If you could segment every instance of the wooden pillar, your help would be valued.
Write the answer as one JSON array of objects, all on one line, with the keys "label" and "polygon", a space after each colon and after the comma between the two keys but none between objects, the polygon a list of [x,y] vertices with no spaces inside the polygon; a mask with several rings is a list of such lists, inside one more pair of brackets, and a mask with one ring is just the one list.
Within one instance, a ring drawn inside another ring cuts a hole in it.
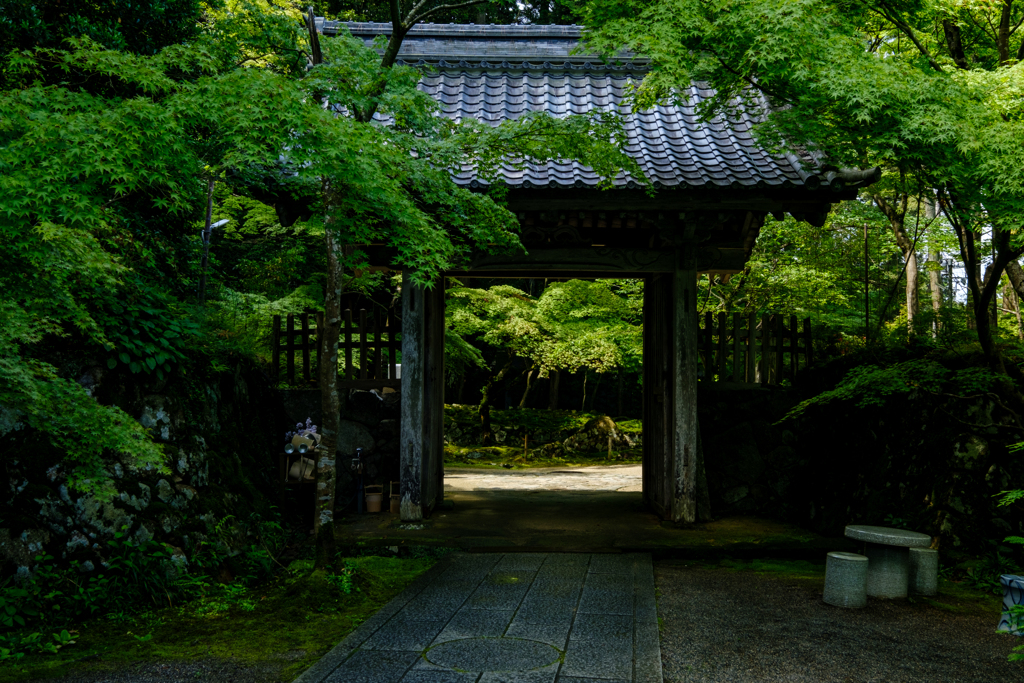
[{"label": "wooden pillar", "polygon": [[696,297],[697,275],[691,249],[683,247],[679,252],[677,269],[672,278],[672,307],[673,329],[672,341],[673,427],[673,489],[670,517],[672,521],[691,523],[697,520],[698,433],[697,398],[698,326]]},{"label": "wooden pillar", "polygon": [[645,279],[643,325],[643,423],[644,427],[642,473],[643,500],[662,518],[671,518],[673,446],[670,436],[673,399],[671,388],[671,306],[673,278],[671,274],[657,274]]},{"label": "wooden pillar", "polygon": [[401,439],[401,520],[409,522],[419,521],[425,518],[440,500],[443,489],[443,439],[444,291],[441,282],[430,290],[414,285],[407,274],[403,274],[402,296]]},{"label": "wooden pillar", "polygon": [[690,523],[711,517],[706,499],[706,484],[702,485],[699,478],[703,476],[697,412],[697,370],[699,359],[698,321],[696,297],[697,275],[691,254],[684,245],[679,251],[678,267],[674,272],[650,276],[645,280],[643,344],[644,399],[643,484],[644,501],[661,516],[672,521]]}]

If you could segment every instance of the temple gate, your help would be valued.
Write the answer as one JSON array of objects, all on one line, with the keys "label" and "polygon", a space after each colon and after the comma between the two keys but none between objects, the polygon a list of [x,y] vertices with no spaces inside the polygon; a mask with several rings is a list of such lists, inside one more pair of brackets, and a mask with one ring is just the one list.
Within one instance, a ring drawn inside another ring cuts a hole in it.
[{"label": "temple gate", "polygon": [[[787,214],[820,227],[833,203],[856,197],[857,188],[874,182],[881,172],[826,168],[812,154],[775,156],[756,146],[751,130],[762,111],[743,111],[734,118],[700,123],[694,109],[711,92],[694,84],[683,106],[666,106],[628,115],[629,153],[637,160],[656,192],[652,195],[631,177],[616,178],[613,189],[597,190],[598,175],[578,163],[563,161],[506,168],[501,179],[508,187],[508,207],[518,215],[526,253],[513,256],[477,255],[465,268],[445,274],[460,278],[643,278],[645,282],[643,497],[665,519],[689,523],[709,516],[696,405],[699,348],[696,293],[699,274],[728,276],[742,271],[766,217]],[[495,124],[530,111],[545,111],[556,116],[617,108],[632,80],[641,80],[650,65],[642,56],[625,56],[609,65],[594,55],[572,54],[581,37],[580,26],[490,26],[421,24],[407,33],[398,63],[425,68],[420,87],[438,100],[443,114],[455,119],[470,117]],[[401,517],[416,522],[429,514],[443,496],[444,287],[417,288],[404,278],[402,296]],[[391,32],[390,24],[347,23],[348,31],[369,43]],[[374,265],[392,266],[392,255],[384,247],[365,245]],[[479,190],[486,186],[468,168],[454,178],[456,183]],[[327,34],[337,33],[340,24],[317,19],[317,28]]]}]

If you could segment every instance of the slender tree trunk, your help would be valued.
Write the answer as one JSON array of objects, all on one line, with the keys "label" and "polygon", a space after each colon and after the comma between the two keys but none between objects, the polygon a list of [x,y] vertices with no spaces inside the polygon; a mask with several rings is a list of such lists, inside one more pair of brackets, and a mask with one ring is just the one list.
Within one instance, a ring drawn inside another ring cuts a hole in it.
[{"label": "slender tree trunk", "polygon": [[1022,322],[1022,317],[1020,309],[1020,300],[1013,288],[1012,284],[1008,279],[1003,288],[1003,298],[1005,311],[1015,314],[1018,327],[1017,335],[1019,339],[1024,339],[1024,322]]},{"label": "slender tree trunk", "polygon": [[[939,328],[939,318],[942,306],[942,298],[940,274],[941,267],[940,252],[937,248],[933,247],[928,252],[926,269],[928,276],[929,291],[934,318],[932,325],[932,334],[933,338],[937,336]],[[933,193],[929,190],[927,198],[923,199],[924,203],[926,224],[929,228],[933,224],[938,212],[938,208]]]},{"label": "slender tree trunk", "polygon": [[526,373],[526,384],[519,406],[520,409],[524,408],[533,385],[531,381],[535,372],[540,372],[531,367]]},{"label": "slender tree trunk", "polygon": [[881,195],[872,195],[872,199],[888,220],[896,241],[902,253],[906,266],[906,302],[908,334],[913,335],[915,331],[914,326],[914,320],[919,310],[917,257],[914,240],[909,236],[906,230],[905,221],[909,199],[909,195],[901,192],[898,197],[898,203],[891,203]]},{"label": "slender tree trunk", "polygon": [[215,182],[212,178],[208,183],[207,207],[206,209],[205,226],[202,233],[203,251],[201,262],[199,287],[198,288],[198,302],[200,306],[205,305],[205,295],[209,254],[209,248],[212,235],[212,227],[211,229],[213,196],[215,187]]},{"label": "slender tree trunk", "polygon": [[919,275],[916,251],[911,249],[905,254],[906,264],[906,301],[908,333],[912,335],[915,333],[914,321],[919,310],[919,303],[918,280]]},{"label": "slender tree trunk", "polygon": [[932,331],[933,337],[937,335],[939,327],[939,318],[942,307],[942,297],[940,275],[940,252],[934,249],[929,252],[928,259],[929,264],[928,271],[930,297],[932,307],[935,317],[932,327]]},{"label": "slender tree trunk", "polygon": [[620,416],[624,414],[624,404],[625,382],[625,372],[621,365],[618,369],[617,378],[617,416]]},{"label": "slender tree trunk", "polygon": [[560,378],[560,370],[555,370],[550,373],[549,403],[548,410],[557,410],[558,406],[558,401]]},{"label": "slender tree trunk", "polygon": [[1016,260],[1011,260],[1006,267],[1006,271],[1011,289],[1013,290],[1016,315],[1018,322],[1018,334],[1019,338],[1024,339],[1024,324],[1022,324],[1022,315],[1020,309],[1020,300],[1024,292],[1024,271]]},{"label": "slender tree trunk", "polygon": [[496,375],[488,379],[482,389],[481,403],[478,410],[481,426],[481,445],[490,446],[493,440],[493,435],[490,410],[493,390],[504,378],[513,366],[513,359],[511,355],[505,364]]},{"label": "slender tree trunk", "polygon": [[588,370],[584,369],[583,388],[583,395],[581,405],[581,412],[585,412],[586,406],[586,400],[587,394],[586,392],[587,388]]},{"label": "slender tree trunk", "polygon": [[[1011,233],[994,225],[992,241],[993,260],[986,270],[983,278],[979,276],[981,271],[981,257],[976,231],[972,231],[955,208],[955,194],[947,191],[942,207],[958,238],[970,290],[973,319],[980,346],[991,369],[996,372],[1006,374],[1005,364],[995,344],[990,307],[999,287],[1003,271],[1011,270],[1024,249],[1010,247]],[[1014,276],[1010,274],[1010,282],[1014,283]],[[1020,294],[1015,284],[1015,291]]]},{"label": "slender tree trunk", "polygon": [[600,386],[601,381],[603,377],[603,373],[596,373],[596,376],[593,388],[592,389],[588,406],[590,411],[593,412],[597,394]]},{"label": "slender tree trunk", "polygon": [[322,438],[317,458],[316,503],[314,526],[316,545],[315,568],[324,569],[333,561],[336,550],[334,519],[336,474],[336,456],[340,418],[340,396],[337,382],[338,354],[340,331],[342,278],[341,247],[329,223],[325,232],[326,251],[328,258],[328,280],[325,301],[324,330],[321,334],[321,362],[319,368],[319,381],[321,389],[322,425]]}]

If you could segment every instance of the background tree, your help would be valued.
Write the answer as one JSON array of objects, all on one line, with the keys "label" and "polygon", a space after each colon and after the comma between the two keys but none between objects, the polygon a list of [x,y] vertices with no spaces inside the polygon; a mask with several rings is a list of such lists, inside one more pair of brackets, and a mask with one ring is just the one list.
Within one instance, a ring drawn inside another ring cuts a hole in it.
[{"label": "background tree", "polygon": [[[993,369],[1005,369],[994,340],[988,311],[1006,266],[1022,253],[1014,232],[1024,225],[1024,134],[1024,100],[1018,97],[1024,69],[1011,47],[1016,40],[1023,8],[1012,2],[980,6],[898,3],[881,0],[856,5],[822,0],[796,5],[776,0],[747,0],[720,6],[689,0],[594,0],[586,11],[592,44],[607,54],[627,45],[649,55],[657,65],[636,91],[636,106],[647,107],[696,81],[708,82],[718,93],[702,107],[704,117],[770,101],[772,111],[759,131],[761,141],[771,147],[818,149],[833,166],[862,167],[880,165],[913,175],[938,192],[939,207],[958,236],[969,283],[978,342]],[[981,273],[982,254],[972,236],[991,225],[993,262]]]},{"label": "background tree", "polygon": [[[533,380],[560,372],[594,372],[599,377],[618,368],[638,369],[642,352],[642,335],[634,288],[628,283],[613,280],[593,281],[551,282],[537,298],[509,285],[496,285],[483,290],[456,286],[447,291],[446,325],[455,333],[484,352],[483,357],[492,359],[482,387],[479,414],[485,444],[491,440],[490,410],[498,386],[511,374],[518,360],[524,364],[525,389],[519,405],[524,405]],[[587,407],[586,377],[580,410]]]}]

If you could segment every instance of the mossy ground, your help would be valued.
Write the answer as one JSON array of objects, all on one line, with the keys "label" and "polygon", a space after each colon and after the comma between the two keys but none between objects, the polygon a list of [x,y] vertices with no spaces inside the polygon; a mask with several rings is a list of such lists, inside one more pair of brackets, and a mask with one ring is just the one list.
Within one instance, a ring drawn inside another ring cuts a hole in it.
[{"label": "mossy ground", "polygon": [[[54,655],[34,655],[0,667],[0,683],[55,677],[78,671],[116,669],[136,662],[214,659],[229,659],[243,664],[270,665],[279,669],[280,681],[290,681],[435,563],[433,557],[390,557],[366,556],[344,559],[346,569],[335,574],[312,571],[312,561],[297,561],[268,583],[223,597],[202,599],[132,617],[112,615],[76,626],[76,643]],[[350,576],[347,594],[345,575]]]},{"label": "mossy ground", "polygon": [[519,469],[549,467],[603,466],[625,464],[640,464],[642,460],[642,449],[614,450],[611,459],[607,453],[573,453],[560,457],[543,454],[540,449],[530,449],[525,451],[522,447],[517,448],[502,446],[485,447],[481,446],[470,446],[466,447],[445,445],[445,463],[450,466],[465,467],[476,467],[486,469]]},{"label": "mossy ground", "polygon": [[[534,444],[528,439],[525,449],[522,438],[518,437],[517,442],[491,446],[472,444],[467,446],[445,445],[445,464],[461,467],[520,469],[541,467],[594,466],[614,464],[639,464],[642,460],[642,447],[614,451],[609,459],[607,451],[590,453],[574,452],[560,456],[542,452],[540,443]],[[577,432],[590,421],[605,415],[571,410],[510,409],[490,411],[494,430],[506,430],[534,434],[544,434],[551,438],[564,439]],[[478,406],[451,404],[445,406],[445,418],[460,427],[471,427],[479,424]],[[620,431],[635,436],[642,434],[642,422],[635,419],[620,419],[615,422]]]},{"label": "mossy ground", "polygon": [[[561,431],[576,432],[592,419],[605,416],[603,413],[582,412],[573,410],[523,409],[516,408],[504,410],[492,409],[491,414],[492,424],[499,425],[523,427],[531,431]],[[464,425],[479,424],[478,405],[445,404],[445,417]],[[627,419],[615,419],[618,428],[624,432],[637,433],[641,432],[641,420]]]}]

